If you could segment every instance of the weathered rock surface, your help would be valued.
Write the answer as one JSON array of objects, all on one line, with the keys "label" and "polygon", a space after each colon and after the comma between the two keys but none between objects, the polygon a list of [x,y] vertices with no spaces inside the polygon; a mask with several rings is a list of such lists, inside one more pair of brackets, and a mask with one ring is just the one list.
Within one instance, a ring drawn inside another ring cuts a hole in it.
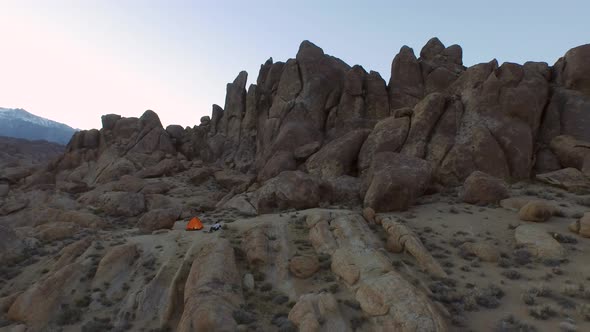
[{"label": "weathered rock surface", "polygon": [[11,320],[25,322],[28,326],[34,330],[39,330],[48,325],[48,323],[60,309],[60,304],[65,303],[70,293],[69,289],[75,289],[83,272],[82,266],[78,263],[73,263],[62,268],[46,278],[40,280],[18,297],[11,306],[6,316]]},{"label": "weathered rock surface", "polygon": [[178,331],[206,331],[210,330],[223,331],[236,331],[237,324],[232,315],[234,310],[238,309],[243,300],[241,293],[241,279],[235,264],[234,252],[229,242],[224,239],[219,239],[202,249],[194,260],[185,285],[184,296],[184,311],[177,328]]},{"label": "weathered rock surface", "polygon": [[300,332],[311,332],[324,330],[331,331],[352,331],[339,307],[337,302],[333,295],[326,293],[318,294],[305,294],[300,297],[295,305],[291,310],[288,317],[290,321],[294,322]]},{"label": "weathered rock surface", "polygon": [[547,203],[543,201],[537,200],[533,200],[524,205],[520,210],[518,214],[519,218],[525,221],[540,222],[544,222],[550,219],[554,212],[555,208]]},{"label": "weathered rock surface", "polygon": [[316,153],[309,158],[306,163],[306,167],[309,173],[313,175],[317,175],[323,178],[331,178],[343,175],[351,175],[351,171],[355,167],[358,154],[365,139],[369,133],[367,130],[354,130],[334,140],[323,147]]},{"label": "weathered rock surface", "polygon": [[409,228],[397,220],[390,218],[382,218],[381,223],[384,229],[395,242],[399,244],[399,247],[406,251],[416,258],[419,265],[425,270],[437,277],[446,277],[447,274],[436,260],[428,251],[415,233]]},{"label": "weathered rock surface", "polygon": [[106,282],[114,285],[121,282],[121,281],[131,277],[129,273],[133,264],[135,263],[139,255],[136,244],[124,244],[112,247],[111,247],[100,261],[92,282],[95,287],[100,287]]},{"label": "weathered rock surface", "polygon": [[309,277],[319,270],[320,266],[318,258],[315,256],[296,256],[291,259],[289,263],[289,268],[291,272],[298,278],[304,279]]},{"label": "weathered rock surface", "polygon": [[257,211],[260,214],[284,210],[289,208],[302,209],[315,207],[319,204],[320,198],[320,191],[318,182],[314,178],[307,174],[299,171],[287,171],[280,174],[276,177],[268,181],[259,189],[254,193],[255,197]]},{"label": "weathered rock surface", "polygon": [[35,235],[38,239],[49,242],[63,239],[73,237],[80,228],[77,224],[65,222],[51,222],[35,227]]},{"label": "weathered rock surface", "polygon": [[569,228],[571,231],[580,235],[587,238],[590,238],[590,212],[586,212],[580,219],[575,221],[571,224],[570,224]]},{"label": "weathered rock surface", "polygon": [[174,225],[175,221],[179,219],[181,211],[178,209],[160,209],[152,210],[143,215],[139,220],[137,224],[138,229],[142,232],[149,233],[157,230],[164,229],[171,229]]},{"label": "weathered rock surface", "polygon": [[82,199],[81,202],[92,205],[100,209],[110,216],[130,217],[139,215],[146,210],[145,196],[140,193],[118,191],[120,192],[107,192],[94,197],[90,196],[86,199]]},{"label": "weathered rock surface", "polygon": [[[333,272],[343,280],[355,294],[355,298],[359,303],[364,313],[370,317],[370,330],[385,331],[447,331],[447,323],[437,308],[427,296],[407,281],[394,270],[388,258],[378,249],[382,246],[375,237],[362,216],[355,214],[341,215],[333,218],[325,214],[314,214],[307,217],[307,223],[310,228],[310,239],[317,252],[330,254],[332,259],[331,267]],[[315,328],[313,317],[310,315],[310,325]]]},{"label": "weathered rock surface", "polygon": [[587,176],[590,176],[590,143],[575,139],[574,137],[565,135],[554,137],[550,144],[551,149],[555,154],[563,167],[571,167],[576,168],[581,171]]},{"label": "weathered rock surface", "polygon": [[476,171],[471,174],[465,181],[463,187],[462,198],[464,202],[472,204],[485,205],[499,202],[499,201],[508,197],[508,185],[502,180],[494,177],[482,172]]},{"label": "weathered rock surface", "polygon": [[474,255],[483,261],[488,262],[495,262],[499,260],[501,256],[500,250],[495,246],[489,243],[481,242],[465,242],[460,248],[470,254]]},{"label": "weathered rock surface", "polygon": [[405,210],[414,203],[416,199],[424,193],[430,184],[431,180],[432,170],[429,164],[425,160],[396,153],[388,152],[383,152],[374,156],[371,166],[371,168],[363,181],[363,188],[366,188],[366,194],[364,194],[364,206],[373,208],[377,212],[381,212],[401,210]]},{"label": "weathered rock surface", "polygon": [[542,182],[565,189],[571,192],[579,194],[583,194],[590,193],[590,179],[577,169],[573,168],[566,168],[557,171],[541,174],[536,175],[536,179]]},{"label": "weathered rock surface", "polygon": [[22,240],[18,235],[12,228],[5,226],[0,226],[0,262],[3,263],[12,259],[19,256],[25,245]]},{"label": "weathered rock surface", "polygon": [[560,243],[555,240],[549,233],[536,225],[521,225],[515,229],[515,235],[516,243],[522,246],[529,251],[535,256],[544,259],[559,259],[563,258],[564,250]]}]

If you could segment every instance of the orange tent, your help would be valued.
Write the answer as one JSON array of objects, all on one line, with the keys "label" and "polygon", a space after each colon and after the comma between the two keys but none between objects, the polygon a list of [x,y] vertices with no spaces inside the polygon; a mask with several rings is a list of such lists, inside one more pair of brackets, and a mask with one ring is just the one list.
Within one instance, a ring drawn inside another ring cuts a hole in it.
[{"label": "orange tent", "polygon": [[203,229],[203,225],[202,223],[198,217],[193,217],[188,223],[186,227],[187,232],[188,231],[199,230]]}]

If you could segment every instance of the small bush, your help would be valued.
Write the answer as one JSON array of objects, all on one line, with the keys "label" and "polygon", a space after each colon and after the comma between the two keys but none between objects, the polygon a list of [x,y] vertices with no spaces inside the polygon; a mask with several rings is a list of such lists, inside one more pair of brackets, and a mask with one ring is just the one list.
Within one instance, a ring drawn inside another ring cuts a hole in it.
[{"label": "small bush", "polygon": [[232,314],[233,317],[237,324],[243,324],[247,325],[256,322],[256,316],[252,313],[240,309],[238,310],[234,310]]},{"label": "small bush", "polygon": [[343,305],[344,304],[349,307],[356,310],[360,310],[361,308],[360,304],[358,301],[354,300],[351,300],[347,299],[343,301]]},{"label": "small bush", "polygon": [[339,285],[336,283],[334,283],[330,285],[328,289],[330,293],[334,294],[338,292],[340,289],[339,290]]},{"label": "small bush", "polygon": [[535,327],[519,321],[513,316],[511,315],[499,321],[494,328],[494,332],[536,332],[537,330]]},{"label": "small bush", "polygon": [[537,306],[529,308],[529,314],[533,317],[540,320],[546,320],[557,315],[557,313],[553,307],[549,305],[543,305],[541,306]]},{"label": "small bush", "polygon": [[66,307],[58,314],[57,318],[56,323],[61,326],[74,324],[75,323],[81,320],[82,312],[80,309]]},{"label": "small bush", "polygon": [[95,317],[93,320],[88,322],[83,325],[82,326],[81,331],[84,332],[99,332],[112,330],[113,328],[112,324],[110,323],[110,319],[99,319]]},{"label": "small bush", "polygon": [[590,321],[590,304],[584,303],[578,307],[578,310],[580,314],[585,320]]},{"label": "small bush", "polygon": [[260,290],[264,292],[270,291],[272,289],[272,285],[269,283],[265,283],[260,286]]},{"label": "small bush", "polygon": [[89,295],[85,295],[85,296],[75,301],[75,304],[76,306],[81,308],[88,307],[91,302],[91,298]]},{"label": "small bush", "polygon": [[514,270],[506,270],[501,273],[502,275],[511,280],[517,280],[521,278],[521,274],[518,271]]}]

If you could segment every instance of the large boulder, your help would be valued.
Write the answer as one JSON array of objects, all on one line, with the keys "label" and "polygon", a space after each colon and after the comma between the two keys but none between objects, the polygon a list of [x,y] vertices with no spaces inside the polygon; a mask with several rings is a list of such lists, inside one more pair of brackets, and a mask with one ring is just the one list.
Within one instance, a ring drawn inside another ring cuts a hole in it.
[{"label": "large boulder", "polygon": [[74,236],[80,228],[77,224],[66,222],[51,222],[35,227],[35,236],[41,240],[49,242],[69,238]]},{"label": "large boulder", "polygon": [[464,181],[462,196],[463,201],[470,204],[485,205],[499,202],[499,201],[508,197],[508,187],[505,181],[479,171],[475,171]]},{"label": "large boulder", "polygon": [[164,159],[159,162],[156,165],[145,168],[138,172],[136,176],[140,178],[156,178],[165,176],[169,176],[184,170],[182,163],[177,159],[170,158],[168,159]]},{"label": "large boulder", "polygon": [[518,214],[519,218],[525,221],[540,222],[544,222],[550,219],[556,209],[544,201],[537,200],[533,200],[524,205],[520,210]]},{"label": "large boulder", "polygon": [[345,175],[339,177],[326,179],[320,183],[321,197],[321,201],[333,204],[342,204],[348,206],[357,206],[361,204],[361,198],[359,194],[361,186],[361,181],[359,178]]},{"label": "large boulder", "polygon": [[108,215],[118,217],[130,217],[139,215],[146,210],[145,196],[141,193],[123,192],[107,192],[100,195],[88,203],[94,205]]},{"label": "large boulder", "polygon": [[217,182],[223,187],[227,189],[233,189],[237,192],[242,192],[246,190],[252,183],[255,179],[255,176],[247,174],[244,174],[240,172],[231,170],[221,170],[214,173],[214,176]]},{"label": "large boulder", "polygon": [[313,293],[301,295],[289,313],[288,318],[291,321],[297,326],[299,331],[304,332],[313,332],[322,330],[331,331],[336,331],[349,332],[351,329],[345,317],[339,308],[338,303],[332,294],[324,293],[314,294]]},{"label": "large boulder", "polygon": [[315,256],[296,256],[291,259],[289,263],[289,268],[291,272],[298,278],[304,279],[310,277],[319,270],[320,266],[318,258],[314,255]]},{"label": "large boulder", "polygon": [[371,167],[367,175],[363,180],[363,187],[367,189],[364,198],[364,206],[373,208],[376,212],[380,212],[404,210],[411,206],[415,201],[419,197],[425,192],[431,183],[432,169],[428,162],[422,159],[391,152],[382,152],[374,156]]},{"label": "large boulder", "polygon": [[125,278],[130,277],[130,273],[132,269],[132,266],[136,261],[139,256],[138,247],[134,244],[124,244],[109,248],[105,255],[102,258],[99,263],[92,282],[95,287],[99,287],[103,285],[104,282],[115,283],[120,278]]},{"label": "large boulder", "polygon": [[78,288],[79,281],[85,270],[83,266],[79,263],[74,263],[63,267],[54,273],[44,278],[40,279],[18,297],[11,306],[7,314],[8,319],[16,321],[25,322],[32,331],[40,331],[45,329],[50,321],[56,316],[60,309],[60,305],[70,301],[71,291]]},{"label": "large boulder", "polygon": [[309,158],[306,163],[306,167],[309,173],[315,175],[325,178],[337,177],[343,175],[350,175],[351,171],[355,168],[356,161],[361,147],[369,132],[368,130],[356,130],[348,133],[343,136],[332,141],[323,147],[316,153]]},{"label": "large boulder", "polygon": [[172,229],[176,220],[180,217],[181,211],[178,209],[170,208],[168,209],[160,209],[152,210],[143,215],[139,220],[137,224],[138,229],[142,232],[146,233],[150,233],[157,230],[164,229]]},{"label": "large boulder", "polygon": [[380,152],[399,152],[399,151],[404,143],[410,126],[410,117],[404,117],[399,118],[393,117],[389,117],[377,123],[372,131],[363,144],[358,157],[358,169],[362,172],[369,168],[374,155]]},{"label": "large boulder", "polygon": [[181,332],[198,331],[237,331],[237,323],[233,316],[233,311],[239,309],[243,301],[241,290],[241,278],[235,263],[234,250],[228,241],[224,239],[219,239],[209,245],[205,245],[195,258],[187,278],[184,290],[184,310],[176,330]]},{"label": "large boulder", "polygon": [[575,139],[574,137],[566,135],[562,135],[554,138],[551,142],[551,149],[555,154],[559,160],[560,164],[564,167],[571,167],[576,168],[581,171],[587,176],[590,176],[590,143]]},{"label": "large boulder", "polygon": [[537,174],[535,178],[539,181],[551,185],[562,188],[576,194],[583,194],[590,193],[590,178],[584,175],[582,172],[575,168],[567,168],[547,173]]},{"label": "large boulder", "polygon": [[25,246],[24,242],[22,240],[13,229],[5,226],[0,226],[0,263],[2,264],[7,261],[19,256]]},{"label": "large boulder", "polygon": [[547,231],[537,225],[531,224],[523,225],[516,228],[515,233],[515,239],[517,244],[524,247],[527,250],[534,256],[544,259],[559,259],[563,258],[565,252],[564,249],[559,242],[552,237]]},{"label": "large boulder", "polygon": [[590,212],[586,212],[580,219],[573,222],[569,227],[569,229],[575,233],[577,233],[584,237],[589,238],[590,238]]},{"label": "large boulder", "polygon": [[259,189],[254,194],[255,205],[259,214],[268,213],[289,209],[304,209],[318,206],[320,199],[320,189],[317,180],[313,177],[305,173],[298,171],[285,171],[274,178],[269,180]]},{"label": "large boulder", "polygon": [[560,59],[563,63],[561,78],[565,86],[570,89],[577,90],[587,95],[590,95],[590,44],[582,45],[569,50],[565,55],[563,59]]}]

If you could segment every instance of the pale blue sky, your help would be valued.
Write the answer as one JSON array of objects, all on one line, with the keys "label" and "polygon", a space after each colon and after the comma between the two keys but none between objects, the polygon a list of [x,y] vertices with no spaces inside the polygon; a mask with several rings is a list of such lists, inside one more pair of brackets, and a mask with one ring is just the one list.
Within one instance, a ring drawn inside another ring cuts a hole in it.
[{"label": "pale blue sky", "polygon": [[22,107],[33,113],[84,129],[100,126],[100,115],[110,113],[138,117],[146,108],[157,111],[164,125],[175,123],[187,126],[198,124],[201,116],[210,114],[213,102],[223,106],[226,86],[242,69],[249,72],[249,82],[255,82],[260,64],[270,57],[282,61],[295,56],[300,42],[306,38],[322,47],[326,53],[339,57],[351,65],[360,64],[366,69],[378,71],[388,81],[391,61],[402,45],[409,45],[417,54],[429,38],[437,35],[446,45],[459,44],[463,47],[465,66],[496,59],[500,62],[544,61],[552,64],[570,48],[590,42],[589,1],[415,1],[254,1],[170,1],[108,0],[97,1],[19,0],[0,0],[0,107]]}]

